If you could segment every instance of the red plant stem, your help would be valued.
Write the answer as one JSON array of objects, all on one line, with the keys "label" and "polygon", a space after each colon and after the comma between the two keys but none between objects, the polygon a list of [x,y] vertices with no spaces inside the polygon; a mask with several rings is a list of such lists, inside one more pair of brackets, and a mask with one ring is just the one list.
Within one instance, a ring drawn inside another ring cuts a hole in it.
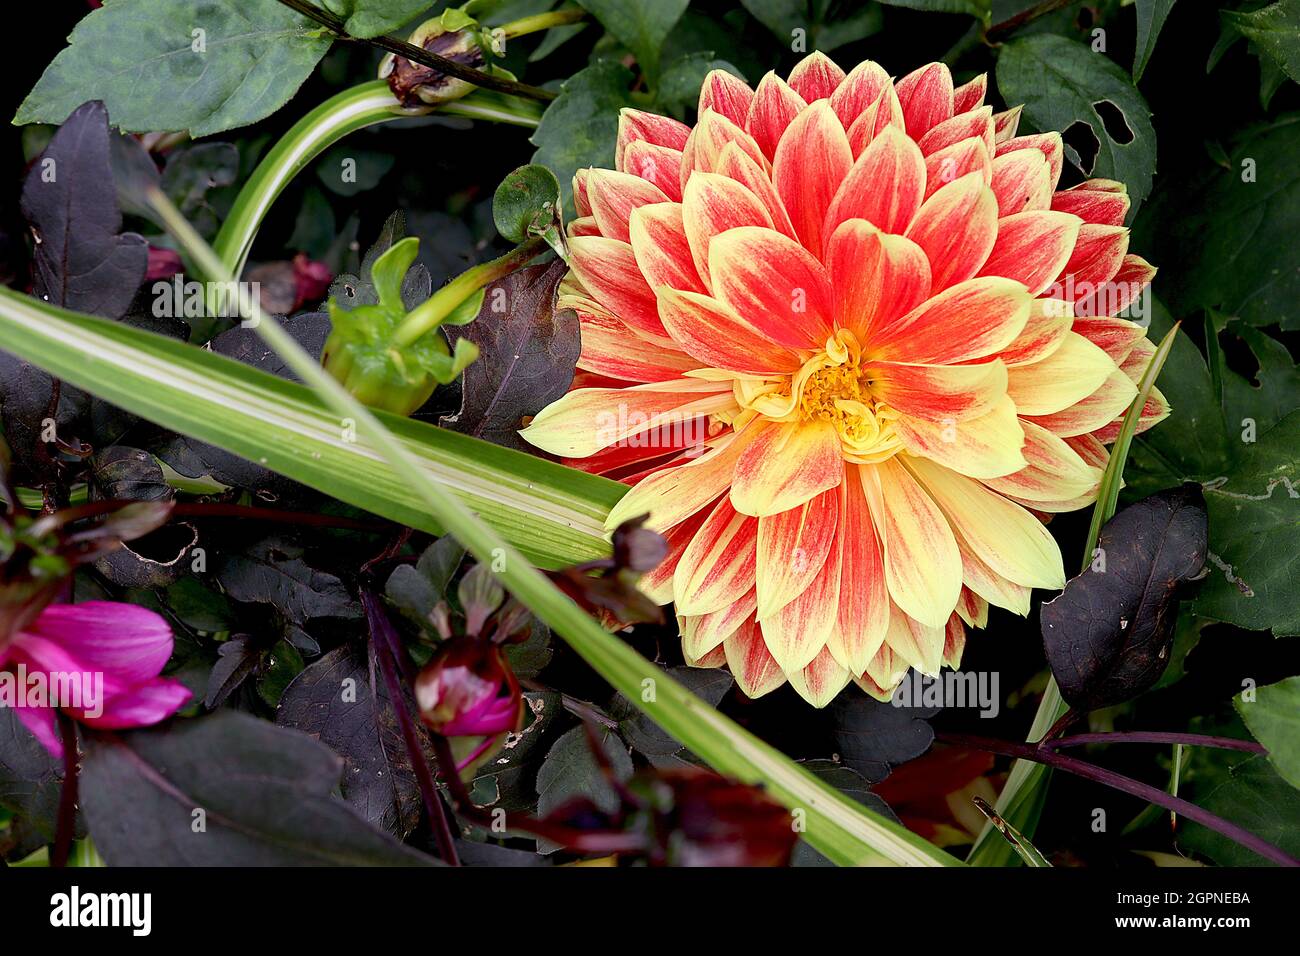
[{"label": "red plant stem", "polygon": [[1253,741],[1245,741],[1233,738],[1181,733],[1140,731],[1136,732],[1119,732],[1078,734],[1045,741],[1041,746],[1053,750],[1098,743],[1170,744],[1192,746],[1200,746],[1259,754],[1267,754],[1267,749]]},{"label": "red plant stem", "polygon": [[361,596],[380,667],[388,692],[390,705],[397,720],[406,750],[443,860],[454,867],[460,865],[446,809],[443,804],[421,746],[416,728],[405,702],[404,689],[397,670],[397,636],[373,593],[363,591]]},{"label": "red plant stem", "polygon": [[76,810],[78,799],[78,749],[75,722],[61,711],[55,711],[63,747],[64,773],[57,818],[55,843],[50,858],[50,867],[59,868],[66,867],[76,829]]},{"label": "red plant stem", "polygon": [[1273,862],[1283,866],[1300,866],[1300,862],[1279,848],[1233,823],[1160,789],[1090,763],[1059,753],[1045,747],[962,734],[936,733],[936,740],[952,745],[1040,763],[1116,789],[1172,811],[1219,833]]}]

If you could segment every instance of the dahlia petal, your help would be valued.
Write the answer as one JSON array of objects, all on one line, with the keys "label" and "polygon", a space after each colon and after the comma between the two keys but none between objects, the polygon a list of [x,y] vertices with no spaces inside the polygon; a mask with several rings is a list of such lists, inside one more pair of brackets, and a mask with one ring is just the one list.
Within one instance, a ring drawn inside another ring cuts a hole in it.
[{"label": "dahlia petal", "polygon": [[847,133],[854,158],[858,158],[862,153],[886,127],[892,127],[901,133],[905,133],[905,119],[895,86],[890,82],[880,93],[876,101],[865,109],[849,128]]},{"label": "dahlia petal", "polygon": [[921,139],[927,132],[940,123],[952,117],[954,113],[954,89],[949,68],[943,63],[931,63],[907,75],[896,84],[897,94],[903,109],[908,135],[915,140]]},{"label": "dahlia petal", "polygon": [[638,588],[658,605],[667,605],[673,601],[673,576],[682,555],[703,523],[712,512],[716,501],[709,503],[673,526],[660,531],[667,543],[667,553],[659,565],[642,575],[637,583]]},{"label": "dahlia petal", "polygon": [[833,327],[832,294],[826,270],[811,254],[796,242],[770,229],[743,227],[716,236],[711,243],[709,265],[715,296],[750,321],[756,330],[771,340],[791,348],[821,348]]},{"label": "dahlia petal", "polygon": [[707,110],[712,110],[724,116],[738,126],[743,127],[755,94],[743,80],[725,70],[715,69],[706,76],[701,87],[697,113],[702,114]]},{"label": "dahlia petal", "polygon": [[983,105],[987,89],[987,74],[980,74],[969,82],[954,89],[954,113],[961,113],[973,110]]},{"label": "dahlia petal", "polygon": [[984,184],[990,184],[992,180],[992,166],[989,152],[982,139],[971,137],[940,149],[925,157],[926,177],[925,199],[929,199],[933,194],[945,186],[973,173],[977,173]]},{"label": "dahlia petal", "polygon": [[1049,209],[1051,197],[1050,167],[1045,156],[1039,150],[1017,150],[992,160],[992,188],[998,200],[1000,218],[1035,209]]},{"label": "dahlia petal", "polygon": [[975,481],[923,460],[907,459],[907,466],[922,484],[966,545],[996,573],[1021,586],[1058,589],[1064,587],[1065,576],[1059,547],[1042,523],[1025,509]]},{"label": "dahlia petal", "polygon": [[[891,615],[890,627],[886,634],[885,644],[889,646],[896,659],[900,659],[920,673],[930,676],[936,676],[941,668],[944,643],[944,627],[924,624],[912,618],[895,606]],[[949,615],[945,619],[945,626]]]},{"label": "dahlia petal", "polygon": [[755,614],[757,595],[752,589],[745,596],[721,609],[704,615],[679,617],[679,624],[683,639],[683,648],[688,657],[700,659],[721,645],[726,638],[733,633]]},{"label": "dahlia petal", "polygon": [[891,459],[877,465],[859,467],[859,475],[874,524],[880,536],[886,581],[891,598],[905,613],[921,622],[937,626],[945,622],[956,604],[962,585],[961,557],[951,527],[934,501],[898,461]]},{"label": "dahlia petal", "polygon": [[1004,142],[1014,137],[1017,131],[1019,121],[1023,111],[1023,106],[1017,106],[1006,111],[994,114],[995,132],[995,138],[998,143]]},{"label": "dahlia petal", "polygon": [[1129,242],[1129,232],[1125,227],[1091,224],[1086,223],[1081,226],[1075,247],[1061,274],[1060,281],[1063,286],[1062,298],[1075,302],[1094,296],[1116,275],[1123,263]]},{"label": "dahlia petal", "polygon": [[1101,386],[1090,395],[1073,405],[1055,413],[1026,417],[1063,438],[1070,438],[1100,429],[1122,414],[1137,395],[1137,388],[1127,374],[1117,368],[1109,376]]},{"label": "dahlia petal", "polygon": [[943,652],[943,663],[950,668],[959,669],[966,644],[966,632],[962,617],[955,612],[950,618],[945,631],[945,642]]},{"label": "dahlia petal", "polygon": [[1127,309],[1139,297],[1155,276],[1157,269],[1139,256],[1126,253],[1118,270],[1103,287],[1090,296],[1084,296],[1075,303],[1075,314],[1082,316],[1104,317],[1117,315]]},{"label": "dahlia petal", "polygon": [[573,193],[575,207],[578,217],[591,217],[592,210],[587,195],[587,182],[590,171],[587,167],[576,171],[573,180]]},{"label": "dahlia petal", "polygon": [[839,435],[830,422],[814,421],[770,424],[745,448],[736,464],[731,499],[737,510],[756,517],[787,511],[838,485],[842,479],[844,471]]},{"label": "dahlia petal", "polygon": [[1057,192],[1053,195],[1052,208],[1079,216],[1085,222],[1118,226],[1123,224],[1132,203],[1123,184],[1107,180],[1090,180],[1069,189]]},{"label": "dahlia petal", "polygon": [[791,239],[796,239],[795,230],[788,214],[772,183],[770,175],[736,144],[728,144],[720,154],[716,172],[738,182],[756,197],[762,203],[776,229]]},{"label": "dahlia petal", "polygon": [[747,374],[789,373],[797,369],[800,363],[796,354],[762,336],[734,311],[719,301],[697,293],[676,291],[661,287],[659,298],[660,317],[670,334],[685,352],[696,360],[695,364]]},{"label": "dahlia petal", "polygon": [[757,521],[752,517],[737,513],[725,496],[719,501],[685,550],[674,572],[673,588],[676,607],[680,614],[695,615],[718,611],[744,597],[754,586],[756,554]]},{"label": "dahlia petal", "polygon": [[717,170],[723,150],[730,144],[734,144],[759,165],[765,167],[767,160],[752,137],[740,127],[719,113],[709,110],[700,116],[683,151],[681,170],[681,183],[684,195],[686,183],[695,171],[713,172]]},{"label": "dahlia petal", "polygon": [[804,247],[818,258],[822,257],[823,235],[829,236],[839,221],[828,222],[827,211],[854,163],[847,136],[829,103],[818,101],[805,110],[791,123],[777,148],[773,166],[773,183]]},{"label": "dahlia petal", "polygon": [[888,72],[876,62],[868,60],[857,65],[840,84],[830,96],[831,104],[845,129],[850,129],[858,118],[877,101],[885,88],[892,84]]},{"label": "dahlia petal", "polygon": [[643,141],[634,141],[625,148],[622,165],[624,171],[645,180],[660,189],[671,202],[681,202],[681,167],[683,156],[681,151]]},{"label": "dahlia petal", "polygon": [[1035,210],[1012,215],[999,220],[997,239],[987,260],[980,271],[981,275],[1004,276],[1022,282],[1033,296],[1039,295],[1057,278],[1070,258],[1082,223],[1077,217],[1053,211]]},{"label": "dahlia petal", "polygon": [[726,665],[726,657],[724,648],[720,645],[701,657],[693,658],[686,656],[685,662],[687,666],[704,669],[716,669]]},{"label": "dahlia petal", "polygon": [[691,178],[684,191],[683,218],[686,235],[697,271],[706,287],[711,287],[708,259],[709,247],[714,237],[728,230],[745,226],[771,228],[773,223],[765,207],[755,195],[735,180],[719,174],[697,171]]},{"label": "dahlia petal", "polygon": [[757,599],[757,616],[762,622],[806,590],[821,571],[836,537],[836,529],[839,519],[839,488],[833,488],[818,495],[798,507],[759,518],[756,579]]},{"label": "dahlia petal", "polygon": [[978,557],[968,543],[957,532],[956,537],[961,555],[964,586],[988,604],[1006,609],[1023,617],[1028,615],[1031,602],[1031,588],[1013,582],[997,573]]},{"label": "dahlia petal", "polygon": [[700,293],[708,291],[698,272],[686,232],[682,204],[664,202],[640,207],[632,213],[630,224],[630,243],[636,263],[648,287],[652,290],[665,286],[679,290]]},{"label": "dahlia petal", "polygon": [[845,72],[830,58],[820,51],[816,50],[803,58],[792,70],[788,77],[789,86],[798,93],[810,104],[820,99],[828,99],[846,78]]},{"label": "dahlia petal", "polygon": [[815,577],[804,590],[774,613],[760,618],[764,640],[770,652],[790,678],[795,672],[811,663],[826,647],[826,643],[836,623],[840,596],[841,570],[841,546],[837,535],[832,546]]},{"label": "dahlia petal", "polygon": [[801,697],[815,708],[822,708],[829,704],[849,682],[852,675],[834,659],[827,648],[823,647],[816,658],[805,667],[787,672],[789,683]]},{"label": "dahlia petal", "polygon": [[658,382],[679,378],[682,373],[699,367],[702,362],[682,352],[666,349],[661,345],[643,340],[620,320],[584,299],[568,296],[557,301],[557,308],[573,308],[579,318],[582,352],[577,363],[578,367],[610,378],[641,383]]},{"label": "dahlia petal", "polygon": [[962,593],[955,612],[959,618],[971,627],[982,628],[987,627],[989,603],[977,595],[967,587],[963,586]]},{"label": "dahlia petal", "polygon": [[763,155],[769,160],[774,159],[779,142],[787,128],[799,113],[807,107],[807,102],[784,81],[772,71],[763,77],[756,89],[744,127],[758,145]]},{"label": "dahlia petal", "polygon": [[926,183],[925,162],[917,145],[906,135],[888,126],[877,135],[852,165],[825,214],[823,234],[830,235],[843,222],[851,218],[867,219],[885,232],[903,234],[921,205]]},{"label": "dahlia petal", "polygon": [[1022,332],[996,356],[1010,367],[1040,361],[1058,349],[1071,329],[1073,321],[1071,304],[1059,299],[1039,298],[1033,300],[1028,320]]},{"label": "dahlia petal", "polygon": [[905,234],[925,251],[930,264],[932,292],[936,294],[976,275],[995,243],[998,229],[996,198],[981,176],[977,173],[965,175],[942,187],[924,201]]},{"label": "dahlia petal", "polygon": [[894,422],[895,431],[910,454],[928,459],[969,477],[984,479],[1012,474],[1025,467],[1027,463],[1021,449],[1025,436],[1010,397],[1002,396],[984,415],[961,422],[937,423],[917,418],[903,417]]},{"label": "dahlia petal", "polygon": [[828,640],[831,651],[839,662],[854,674],[862,674],[883,641],[889,622],[890,606],[880,543],[862,487],[862,480],[856,472],[860,466],[850,465],[841,487],[839,539],[841,543],[841,579],[837,623]]},{"label": "dahlia petal", "polygon": [[1032,299],[1020,283],[1010,279],[989,276],[967,280],[935,295],[907,314],[878,330],[870,343],[872,354],[883,359],[918,364],[943,364],[970,361],[994,354],[1012,343],[1024,328],[1030,315]]},{"label": "dahlia petal", "polygon": [[995,157],[1020,149],[1038,149],[1048,161],[1051,187],[1055,189],[1062,173],[1064,161],[1062,136],[1059,132],[1049,132],[1015,137],[1000,143],[996,146]]},{"label": "dahlia petal", "polygon": [[668,198],[664,193],[650,182],[628,173],[602,169],[591,169],[586,187],[593,214],[604,236],[624,242],[629,242],[628,220],[633,210],[641,206],[667,202]]},{"label": "dahlia petal", "polygon": [[1074,320],[1072,330],[1103,350],[1118,365],[1122,364],[1140,340],[1145,339],[1145,329],[1137,324],[1125,319],[1106,317],[1091,318],[1081,317]]},{"label": "dahlia petal", "polygon": [[586,215],[575,219],[567,225],[567,232],[570,237],[591,236],[602,236],[601,230],[594,216]]},{"label": "dahlia petal", "polygon": [[874,698],[883,703],[891,700],[897,688],[909,670],[909,665],[886,643],[881,646],[876,656],[869,665],[866,673],[855,679],[857,685]]},{"label": "dahlia petal", "polygon": [[657,433],[698,415],[734,408],[731,389],[717,383],[690,379],[679,379],[622,389],[586,388],[571,391],[539,413],[520,434],[533,445],[553,454],[574,458],[586,458],[602,449],[643,436],[652,441]]},{"label": "dahlia petal", "polygon": [[[156,613],[138,605],[107,601],[88,601],[77,604],[51,604],[34,621],[25,627],[25,633],[42,637],[54,643],[80,665],[79,670],[95,671],[127,684],[138,684],[156,677],[169,661],[174,647],[172,630],[166,620]],[[31,654],[39,662],[39,656]]]},{"label": "dahlia petal", "polygon": [[1028,464],[1021,470],[998,477],[983,479],[984,484],[995,491],[1019,500],[1040,501],[1065,500],[1083,496],[1095,489],[1101,477],[1102,469],[1088,463],[1062,439],[1031,421],[1021,421],[1025,440],[1023,454]]},{"label": "dahlia petal", "polygon": [[785,674],[767,649],[759,626],[752,616],[723,642],[728,665],[738,686],[747,697],[758,698],[782,686],[786,681]]},{"label": "dahlia petal", "polygon": [[992,108],[985,106],[973,111],[956,114],[949,119],[936,125],[918,141],[918,146],[926,157],[940,150],[972,137],[977,138],[983,141],[990,157],[995,153],[995,132],[992,117]]},{"label": "dahlia petal", "polygon": [[569,238],[570,266],[590,296],[631,327],[660,338],[668,337],[659,320],[655,298],[639,266],[632,247],[629,243],[604,237],[585,236]]},{"label": "dahlia petal", "polygon": [[921,247],[910,239],[885,233],[865,219],[849,219],[838,226],[829,240],[826,259],[834,295],[834,313],[840,326],[854,332],[861,341],[869,341],[875,329],[889,324],[921,305],[931,292],[930,263]]},{"label": "dahlia petal", "polygon": [[691,130],[687,125],[668,117],[624,107],[620,112],[615,151],[616,169],[622,171],[625,152],[629,144],[637,140],[679,151],[684,149]]},{"label": "dahlia petal", "polygon": [[1020,414],[1028,416],[1050,415],[1072,406],[1097,390],[1116,369],[1116,365],[1105,352],[1079,334],[1070,332],[1052,353],[1040,361],[1009,368],[1007,389]]},{"label": "dahlia petal", "polygon": [[946,424],[964,422],[988,413],[1007,392],[1007,369],[1000,361],[969,365],[926,365],[889,362],[874,362],[864,368],[864,372],[872,381],[872,395],[903,415]]}]

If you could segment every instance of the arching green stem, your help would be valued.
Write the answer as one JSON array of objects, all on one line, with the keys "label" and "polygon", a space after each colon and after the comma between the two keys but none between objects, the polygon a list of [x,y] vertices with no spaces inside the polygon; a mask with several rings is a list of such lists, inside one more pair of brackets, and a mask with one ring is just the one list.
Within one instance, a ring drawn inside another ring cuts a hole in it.
[{"label": "arching green stem", "polygon": [[[326,101],[293,126],[263,159],[243,187],[212,246],[226,269],[237,276],[242,272],[255,236],[274,201],[298,173],[330,147],[352,132],[380,123],[418,115],[400,109],[385,82],[377,80],[349,88]],[[540,107],[507,95],[479,91],[439,106],[435,112],[534,128],[540,119]]]}]

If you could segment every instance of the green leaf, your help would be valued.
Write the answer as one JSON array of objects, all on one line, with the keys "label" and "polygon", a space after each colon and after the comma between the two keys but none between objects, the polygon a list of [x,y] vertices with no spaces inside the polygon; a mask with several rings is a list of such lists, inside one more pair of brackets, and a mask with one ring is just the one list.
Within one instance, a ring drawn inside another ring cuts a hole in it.
[{"label": "green leaf", "polygon": [[[584,727],[579,726],[571,729],[559,738],[551,748],[537,773],[538,815],[544,816],[569,799],[579,796],[587,797],[608,813],[616,810],[620,803],[618,795],[605,779],[591,752]],[[597,734],[615,774],[625,780],[633,772],[633,764],[627,747],[613,730],[604,727]]]},{"label": "green leaf", "polygon": [[1221,18],[1254,43],[1259,50],[1285,72],[1292,80],[1300,82],[1300,0],[1278,0],[1270,5],[1253,11],[1221,11]]},{"label": "green leaf", "polygon": [[321,0],[320,5],[345,21],[345,29],[352,37],[371,38],[403,26],[432,6],[431,0]]},{"label": "green leaf", "polygon": [[1137,32],[1135,54],[1132,72],[1134,84],[1140,80],[1154,50],[1158,36],[1176,0],[1136,0]]},{"label": "green leaf", "polygon": [[965,13],[987,22],[991,14],[992,0],[879,0],[886,5],[930,12],[953,13]]},{"label": "green leaf", "polygon": [[1300,466],[1295,449],[1300,448],[1300,410],[1292,413],[1250,445],[1239,464],[1224,480],[1206,485],[1205,493],[1210,523],[1210,574],[1202,585],[1194,606],[1197,614],[1250,629],[1271,630],[1278,636],[1300,635],[1300,591],[1294,584],[1300,577],[1300,554],[1294,545],[1300,530]]},{"label": "green leaf", "polygon": [[498,187],[493,197],[493,219],[499,233],[510,242],[519,243],[534,235],[542,234],[553,223],[560,200],[560,186],[554,174],[546,167],[535,164],[521,167],[508,174]]},{"label": "green leaf", "polygon": [[666,38],[689,4],[689,0],[578,0],[579,4],[596,17],[616,39],[631,50],[653,86],[657,85],[660,51]]},{"label": "green leaf", "polygon": [[[806,52],[818,50],[824,53],[874,34],[880,30],[882,19],[880,9],[873,4],[860,4],[844,9],[832,0],[742,0],[742,5],[784,44],[791,44],[802,38]],[[985,0],[949,0],[963,5],[982,4]]]},{"label": "green leaf", "polygon": [[1166,184],[1152,203],[1141,229],[1143,244],[1134,247],[1165,252],[1152,258],[1161,265],[1162,288],[1175,315],[1185,315],[1200,308],[1215,307],[1252,325],[1278,324],[1285,330],[1300,329],[1300,244],[1294,241],[1300,230],[1300,180],[1295,173],[1295,156],[1300,154],[1300,116],[1291,114],[1269,124],[1250,128],[1228,147],[1229,168],[1208,164],[1198,175]]},{"label": "green leaf", "polygon": [[[1256,756],[1231,767],[1229,780],[1216,789],[1203,801],[1198,801],[1203,808],[1240,826],[1294,856],[1300,856],[1300,793],[1279,776],[1264,757]],[[1180,847],[1198,852],[1221,866],[1230,867],[1271,865],[1251,850],[1223,835],[1194,823],[1188,823],[1178,842]]]},{"label": "green leaf", "polygon": [[1300,788],[1300,675],[1257,689],[1255,702],[1245,703],[1239,694],[1234,700],[1234,706],[1256,740],[1268,750],[1268,759],[1282,778],[1296,788]]},{"label": "green leaf", "polygon": [[[164,426],[216,445],[368,511],[434,534],[443,531],[408,487],[378,455],[370,435],[356,433],[308,389],[205,350],[128,327],[59,310],[8,290],[0,290],[0,347],[54,372],[58,377]],[[551,568],[607,555],[603,524],[609,509],[626,490],[622,485],[435,427],[385,415],[383,421],[419,459],[430,477],[448,487],[536,562]]]},{"label": "green leaf", "polygon": [[274,0],[110,0],[104,7],[92,11],[75,26],[69,46],[58,54],[18,110],[14,123],[60,123],[78,106],[91,98],[105,101],[113,125],[127,132],[188,131],[194,138],[253,123],[273,113],[294,95],[332,43],[317,25]]},{"label": "green leaf", "polygon": [[683,119],[687,110],[695,108],[705,77],[716,68],[732,74],[744,80],[744,76],[736,67],[724,60],[718,59],[710,52],[694,52],[675,60],[665,68],[657,90],[656,109]]},{"label": "green leaf", "polygon": [[613,168],[620,109],[632,104],[628,91],[633,78],[630,70],[615,61],[601,60],[571,76],[562,86],[560,96],[549,105],[538,128],[530,140],[537,148],[532,161],[550,168],[559,182],[566,208],[572,209],[572,179],[578,169],[590,166]]},{"label": "green leaf", "polygon": [[[1049,34],[1038,34],[1009,41],[1003,47],[996,67],[997,86],[1008,104],[1024,103],[1024,118],[1039,131],[1067,131],[1075,123],[1087,124],[1099,147],[1091,168],[1081,170],[1090,177],[1120,180],[1126,184],[1135,211],[1150,191],[1156,163],[1156,139],[1147,104],[1126,73],[1105,56],[1076,41]],[[1096,106],[1108,102],[1112,130]]]}]

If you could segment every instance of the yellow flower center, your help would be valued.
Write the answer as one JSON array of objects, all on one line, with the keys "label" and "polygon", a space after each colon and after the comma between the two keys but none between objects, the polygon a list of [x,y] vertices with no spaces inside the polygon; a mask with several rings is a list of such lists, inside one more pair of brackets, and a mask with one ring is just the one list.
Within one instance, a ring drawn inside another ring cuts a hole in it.
[{"label": "yellow flower center", "polygon": [[795,373],[777,378],[743,379],[735,383],[735,397],[742,407],[766,418],[780,422],[829,421],[838,431],[845,459],[858,463],[876,463],[892,457],[903,446],[891,427],[895,412],[872,394],[871,383],[862,366],[862,349],[855,336],[847,330],[839,330],[828,340],[824,349],[807,360]]}]

